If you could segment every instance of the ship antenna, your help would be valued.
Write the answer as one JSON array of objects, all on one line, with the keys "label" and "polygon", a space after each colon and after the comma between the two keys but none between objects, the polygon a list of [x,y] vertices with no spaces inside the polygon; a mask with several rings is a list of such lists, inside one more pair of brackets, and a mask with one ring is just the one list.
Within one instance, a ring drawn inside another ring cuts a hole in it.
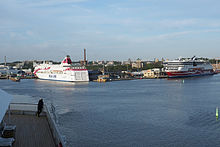
[{"label": "ship antenna", "polygon": [[197,56],[194,56],[190,59],[195,60],[195,57]]}]

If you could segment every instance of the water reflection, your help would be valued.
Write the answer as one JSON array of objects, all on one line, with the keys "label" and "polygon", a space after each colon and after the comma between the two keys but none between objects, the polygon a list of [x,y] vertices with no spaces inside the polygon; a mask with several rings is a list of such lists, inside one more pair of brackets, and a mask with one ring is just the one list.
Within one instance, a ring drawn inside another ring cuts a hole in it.
[{"label": "water reflection", "polygon": [[34,80],[35,83],[38,84],[36,83],[45,84],[60,85],[65,85],[63,86],[72,85],[87,85],[90,83],[88,82],[67,82],[59,81],[45,80],[38,79]]}]

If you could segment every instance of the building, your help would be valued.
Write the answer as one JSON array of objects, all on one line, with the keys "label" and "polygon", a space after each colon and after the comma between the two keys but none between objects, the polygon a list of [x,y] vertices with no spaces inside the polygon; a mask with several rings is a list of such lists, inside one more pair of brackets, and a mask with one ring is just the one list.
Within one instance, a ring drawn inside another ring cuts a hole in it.
[{"label": "building", "polygon": [[141,60],[139,58],[135,61],[137,62],[132,63],[132,68],[139,68],[137,69],[143,68],[143,64]]},{"label": "building", "polygon": [[113,66],[114,65],[114,61],[108,61],[106,65],[107,66]]},{"label": "building", "polygon": [[96,61],[92,61],[92,65],[98,65]]},{"label": "building", "polygon": [[123,61],[122,60],[121,65],[131,65],[132,63],[131,59],[129,57],[128,61]]},{"label": "building", "polygon": [[151,69],[147,69],[149,70],[143,70],[144,76],[142,77],[147,78],[154,78],[155,76],[154,71]]},{"label": "building", "polygon": [[45,61],[35,61],[37,60],[33,61],[33,67],[37,67],[36,66],[43,63]]},{"label": "building", "polygon": [[131,76],[135,77],[136,78],[143,78],[144,73],[142,71],[140,72],[131,72]]},{"label": "building", "polygon": [[220,63],[218,64],[212,64],[213,68],[214,71],[218,73],[220,72]]},{"label": "building", "polygon": [[103,61],[97,61],[98,65],[102,65],[106,63]]},{"label": "building", "polygon": [[143,71],[144,75],[143,77],[146,78],[161,78],[166,77],[166,73],[162,70],[164,69],[157,68],[152,69],[146,70]]},{"label": "building", "polygon": [[159,62],[159,59],[157,57],[155,60],[155,63]]},{"label": "building", "polygon": [[21,69],[25,64],[25,62],[16,62],[14,67],[13,68]]}]

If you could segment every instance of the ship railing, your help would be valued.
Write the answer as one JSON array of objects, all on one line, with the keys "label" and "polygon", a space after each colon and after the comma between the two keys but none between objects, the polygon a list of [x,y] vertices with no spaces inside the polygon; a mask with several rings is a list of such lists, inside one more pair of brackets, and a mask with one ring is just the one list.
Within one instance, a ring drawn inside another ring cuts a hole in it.
[{"label": "ship railing", "polygon": [[[56,121],[57,123],[57,118],[55,112],[55,108],[54,106],[50,108],[54,110],[49,111],[48,106],[44,104],[43,110],[42,111],[41,116],[46,116],[48,121],[49,126],[55,142],[55,144],[59,144],[61,143],[63,147],[65,147],[65,143],[58,128],[57,129]],[[10,103],[9,108],[7,113],[9,116],[9,124],[10,122],[10,115],[16,114],[21,115],[36,115],[37,109],[38,104],[28,103]],[[53,117],[50,116],[53,115]]]},{"label": "ship railing", "polygon": [[[56,121],[57,123],[57,118],[55,112],[55,106],[53,109],[51,112],[49,110],[48,107],[45,107],[45,110],[47,115],[49,126],[51,127],[51,131],[53,135],[53,138],[54,136],[56,142],[54,143],[58,144],[61,143],[63,147],[65,146],[65,143],[58,128],[57,129]],[[55,116],[54,119],[50,116],[52,116],[51,113],[52,111],[53,116]]]}]

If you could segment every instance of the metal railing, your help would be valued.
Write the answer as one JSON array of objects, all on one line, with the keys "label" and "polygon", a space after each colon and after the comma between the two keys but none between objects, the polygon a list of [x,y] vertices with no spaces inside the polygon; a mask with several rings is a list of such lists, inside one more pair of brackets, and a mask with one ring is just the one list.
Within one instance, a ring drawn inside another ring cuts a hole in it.
[{"label": "metal railing", "polygon": [[37,109],[37,104],[25,103],[10,103],[9,108],[11,110],[26,111],[35,111],[36,113]]},{"label": "metal railing", "polygon": [[[55,137],[56,144],[57,144],[61,143],[63,147],[65,146],[65,143],[58,128],[57,129],[57,125],[56,125],[58,121],[57,119],[56,110],[54,106],[53,105],[52,103],[51,105],[51,112],[49,111],[47,107],[45,107],[45,110],[47,115],[49,126],[52,127],[51,129],[54,139]],[[53,119],[51,116],[53,115]],[[52,112],[52,115],[51,114]]]}]

